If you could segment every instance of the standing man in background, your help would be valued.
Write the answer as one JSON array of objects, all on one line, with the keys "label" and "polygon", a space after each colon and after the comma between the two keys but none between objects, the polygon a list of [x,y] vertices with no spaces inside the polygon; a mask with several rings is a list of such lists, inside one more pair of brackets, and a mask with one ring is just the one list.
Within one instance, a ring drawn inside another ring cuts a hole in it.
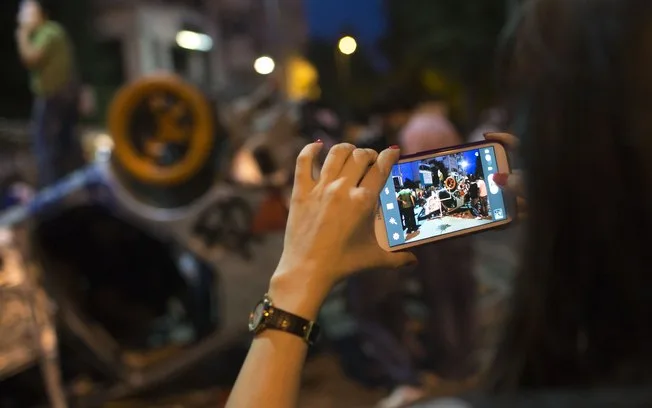
[{"label": "standing man in background", "polygon": [[26,68],[30,71],[32,91],[35,97],[32,118],[33,149],[37,160],[38,174],[38,187],[42,188],[52,184],[83,164],[83,157],[80,143],[76,135],[75,130],[78,119],[79,87],[75,67],[72,43],[63,27],[50,19],[50,5],[48,0],[22,0],[20,7],[16,37],[20,57]]},{"label": "standing man in background", "polygon": [[489,214],[488,199],[488,195],[486,183],[482,177],[479,177],[477,181],[478,188],[479,192],[479,196],[480,212],[481,217],[487,217]]}]

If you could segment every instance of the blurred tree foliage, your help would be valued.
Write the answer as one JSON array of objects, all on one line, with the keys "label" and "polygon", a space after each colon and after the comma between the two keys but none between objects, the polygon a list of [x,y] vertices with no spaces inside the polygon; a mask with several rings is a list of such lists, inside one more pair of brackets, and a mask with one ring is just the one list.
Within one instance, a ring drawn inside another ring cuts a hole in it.
[{"label": "blurred tree foliage", "polygon": [[492,104],[497,96],[494,87],[496,77],[494,67],[500,33],[506,22],[508,3],[502,0],[386,0],[386,10],[389,22],[387,34],[381,46],[393,68],[388,80],[393,83],[441,94],[450,98],[464,122],[473,124],[480,110]]}]

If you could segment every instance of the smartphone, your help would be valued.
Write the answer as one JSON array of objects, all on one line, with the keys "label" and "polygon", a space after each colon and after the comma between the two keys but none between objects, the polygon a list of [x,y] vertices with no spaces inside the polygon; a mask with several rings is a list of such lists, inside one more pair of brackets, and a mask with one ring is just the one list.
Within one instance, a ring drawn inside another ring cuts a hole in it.
[{"label": "smartphone", "polygon": [[397,251],[442,240],[500,227],[513,222],[512,212],[515,206],[504,196],[502,191],[493,180],[493,174],[510,172],[509,162],[505,146],[495,142],[480,142],[437,151],[426,152],[404,157],[392,167],[392,172],[380,194],[379,209],[375,222],[375,232],[379,245],[387,251]]}]

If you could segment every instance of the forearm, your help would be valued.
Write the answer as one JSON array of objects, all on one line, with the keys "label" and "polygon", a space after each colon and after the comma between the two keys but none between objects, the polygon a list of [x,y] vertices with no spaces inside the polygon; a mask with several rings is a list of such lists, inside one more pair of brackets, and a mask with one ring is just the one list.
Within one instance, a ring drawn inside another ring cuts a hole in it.
[{"label": "forearm", "polygon": [[[285,408],[296,407],[301,383],[301,375],[308,348],[304,340],[294,335],[274,330],[268,330],[255,337],[227,404],[227,408]],[[312,321],[316,320],[317,314],[324,297],[304,288],[297,287],[292,283],[283,279],[273,279],[270,289],[269,294],[277,307]]]},{"label": "forearm", "polygon": [[247,408],[251,407],[282,408],[296,407],[300,384],[302,370],[307,351],[307,346],[303,340],[296,336],[278,331],[268,330],[254,340],[227,404],[227,408]]}]

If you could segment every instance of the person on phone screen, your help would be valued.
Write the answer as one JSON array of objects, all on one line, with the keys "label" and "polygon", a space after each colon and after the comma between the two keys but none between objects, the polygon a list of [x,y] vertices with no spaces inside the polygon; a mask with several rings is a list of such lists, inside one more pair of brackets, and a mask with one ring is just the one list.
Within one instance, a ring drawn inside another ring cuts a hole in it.
[{"label": "person on phone screen", "polygon": [[41,188],[51,184],[83,164],[83,156],[80,143],[75,134],[75,130],[78,119],[79,95],[80,88],[77,79],[72,44],[64,28],[58,23],[50,19],[50,2],[46,0],[23,0],[20,5],[16,35],[16,39],[21,60],[30,73],[32,91],[35,97],[32,116],[32,127],[33,147],[37,162],[38,172],[38,184]]},{"label": "person on phone screen", "polygon": [[410,234],[418,231],[418,226],[416,221],[415,212],[416,201],[415,198],[415,193],[409,188],[405,188],[398,193],[398,198],[400,209],[401,214],[404,221],[404,228],[407,234]]},{"label": "person on phone screen", "polygon": [[476,176],[473,174],[469,176],[469,196],[472,214],[478,218],[480,217],[479,203],[480,201],[480,191],[478,183]]},{"label": "person on phone screen", "polygon": [[479,199],[480,213],[482,217],[488,217],[488,197],[487,186],[485,181],[482,177],[478,177],[477,182],[478,189],[479,195]]}]

